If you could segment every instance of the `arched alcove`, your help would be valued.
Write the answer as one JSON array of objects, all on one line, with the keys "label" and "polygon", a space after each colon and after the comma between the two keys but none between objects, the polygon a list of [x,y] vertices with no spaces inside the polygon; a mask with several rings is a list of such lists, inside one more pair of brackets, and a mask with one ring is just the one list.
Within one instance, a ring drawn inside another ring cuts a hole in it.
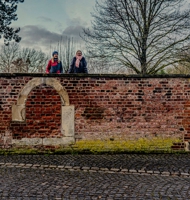
[{"label": "arched alcove", "polygon": [[59,95],[61,100],[61,132],[63,136],[62,138],[22,138],[21,140],[13,139],[13,144],[22,145],[60,145],[69,144],[74,142],[74,106],[71,106],[69,102],[69,97],[67,92],[65,88],[61,85],[59,81],[54,78],[34,78],[28,82],[24,87],[20,93],[17,100],[17,104],[12,106],[12,121],[19,122],[25,122],[26,118],[26,103],[28,96],[33,89],[38,86],[45,84],[54,88]]}]

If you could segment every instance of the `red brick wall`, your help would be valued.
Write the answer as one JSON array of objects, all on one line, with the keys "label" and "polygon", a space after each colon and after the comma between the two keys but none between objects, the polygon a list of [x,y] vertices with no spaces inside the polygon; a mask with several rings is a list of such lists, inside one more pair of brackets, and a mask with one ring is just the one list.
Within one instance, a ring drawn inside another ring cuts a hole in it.
[{"label": "red brick wall", "polygon": [[38,86],[32,90],[28,96],[26,104],[26,122],[23,123],[13,122],[10,125],[10,129],[13,134],[13,139],[30,138],[49,138],[58,137],[58,138],[62,136],[60,127],[61,125],[61,102],[59,94],[53,88],[46,86]]},{"label": "red brick wall", "polygon": [[[77,140],[82,139],[103,139],[110,138],[133,139],[144,137],[149,138],[156,137],[162,137],[185,138],[185,140],[190,140],[190,85],[188,77],[170,77],[164,78],[156,77],[129,77],[113,75],[97,76],[99,75],[89,76],[80,76],[62,75],[55,77],[67,91],[70,99],[70,104],[75,106],[75,135]],[[61,117],[60,113],[61,103],[60,97],[54,89],[45,85],[34,88],[29,95],[26,104],[26,122],[11,122],[11,108],[16,102],[20,92],[27,82],[36,76],[34,75],[23,76],[19,75],[0,75],[0,144],[3,144],[3,136],[8,133],[15,139],[38,137],[61,137],[60,127]]]}]

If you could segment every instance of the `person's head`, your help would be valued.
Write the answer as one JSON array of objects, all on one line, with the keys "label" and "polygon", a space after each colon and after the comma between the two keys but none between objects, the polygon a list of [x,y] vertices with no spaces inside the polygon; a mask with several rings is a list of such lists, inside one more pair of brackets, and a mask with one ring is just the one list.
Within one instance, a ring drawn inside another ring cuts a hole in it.
[{"label": "person's head", "polygon": [[58,58],[58,52],[56,51],[55,50],[52,54],[53,58]]},{"label": "person's head", "polygon": [[76,53],[77,56],[82,56],[82,51],[78,50]]}]

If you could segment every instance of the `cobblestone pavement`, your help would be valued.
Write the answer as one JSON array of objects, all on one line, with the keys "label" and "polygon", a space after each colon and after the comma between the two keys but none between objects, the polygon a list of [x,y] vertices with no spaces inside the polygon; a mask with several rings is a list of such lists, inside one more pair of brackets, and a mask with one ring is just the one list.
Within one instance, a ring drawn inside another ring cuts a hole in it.
[{"label": "cobblestone pavement", "polygon": [[189,175],[190,169],[190,155],[186,154],[181,154],[177,155],[173,154],[151,154],[144,155],[127,154],[123,155],[48,155],[34,155],[0,156],[0,199],[21,199],[25,200],[30,199],[35,200],[39,199],[44,200],[68,200],[83,199],[120,200],[124,199],[129,200],[171,200],[190,200],[190,179]]},{"label": "cobblestone pavement", "polygon": [[46,168],[50,166],[54,168],[60,166],[64,168],[73,168],[83,170],[90,170],[90,169],[94,170],[111,171],[123,171],[143,173],[148,173],[150,174],[154,172],[161,174],[177,175],[190,176],[190,154],[130,154],[122,154],[118,155],[18,155],[4,156],[0,156],[0,166],[11,163],[10,164],[14,163],[15,165],[20,164],[22,165],[27,164],[33,166],[38,165],[34,167],[46,167]]}]

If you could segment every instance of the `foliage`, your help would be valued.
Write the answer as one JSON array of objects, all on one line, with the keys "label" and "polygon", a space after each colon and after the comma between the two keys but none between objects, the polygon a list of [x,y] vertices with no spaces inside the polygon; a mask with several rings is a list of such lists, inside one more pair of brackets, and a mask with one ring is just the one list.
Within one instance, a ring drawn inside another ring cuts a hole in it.
[{"label": "foliage", "polygon": [[19,29],[12,29],[14,28],[10,27],[11,21],[13,21],[17,20],[17,16],[16,12],[17,8],[17,4],[20,2],[24,2],[24,0],[1,0],[0,3],[0,39],[3,35],[4,39],[4,43],[7,44],[13,39],[15,42],[19,42],[21,40],[21,36],[20,38],[17,33],[21,30]]}]

